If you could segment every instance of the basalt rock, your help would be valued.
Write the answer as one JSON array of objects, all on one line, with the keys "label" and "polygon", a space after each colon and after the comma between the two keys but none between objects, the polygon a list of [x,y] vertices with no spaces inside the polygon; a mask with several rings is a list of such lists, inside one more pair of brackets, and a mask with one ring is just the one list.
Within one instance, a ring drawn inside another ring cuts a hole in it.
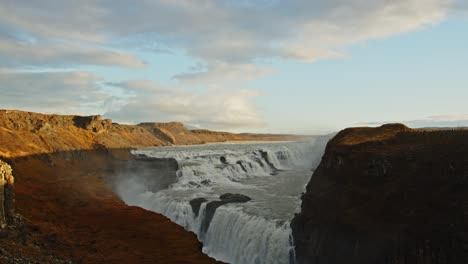
[{"label": "basalt rock", "polygon": [[192,199],[189,203],[191,206],[192,210],[196,217],[198,217],[200,208],[202,203],[206,202],[208,200],[205,198],[194,198],[196,199]]},{"label": "basalt rock", "polygon": [[468,263],[468,130],[439,131],[413,130],[397,123],[376,128],[357,128],[347,129],[337,134],[328,144],[320,165],[315,171],[302,198],[301,212],[295,216],[291,224],[295,246],[297,263],[320,264],[457,264]]},{"label": "basalt rock", "polygon": [[204,217],[202,223],[201,230],[201,234],[202,234],[206,233],[213,218],[216,210],[219,207],[226,204],[233,203],[245,203],[251,200],[251,198],[245,195],[239,194],[238,194],[227,193],[220,196],[220,200],[207,203]]}]

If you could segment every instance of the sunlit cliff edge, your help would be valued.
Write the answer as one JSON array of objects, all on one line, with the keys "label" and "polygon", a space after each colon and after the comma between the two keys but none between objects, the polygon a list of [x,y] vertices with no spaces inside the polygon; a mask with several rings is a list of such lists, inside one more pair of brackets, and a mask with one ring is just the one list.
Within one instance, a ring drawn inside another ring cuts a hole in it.
[{"label": "sunlit cliff edge", "polygon": [[172,145],[199,144],[210,142],[250,140],[296,140],[305,137],[286,135],[238,134],[205,130],[189,130],[180,122],[160,123],[144,123],[137,125],[125,125],[114,123],[109,119],[104,119],[100,116],[52,115],[12,110],[0,110],[0,157],[16,157],[34,154],[48,153],[60,151],[87,150],[102,148],[114,149]]}]

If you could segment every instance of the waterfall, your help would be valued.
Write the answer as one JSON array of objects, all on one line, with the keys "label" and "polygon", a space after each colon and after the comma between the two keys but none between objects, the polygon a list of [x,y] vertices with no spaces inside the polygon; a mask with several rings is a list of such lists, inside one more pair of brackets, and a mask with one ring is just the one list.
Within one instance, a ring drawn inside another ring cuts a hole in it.
[{"label": "waterfall", "polygon": [[227,206],[217,209],[215,216],[211,223],[207,233],[203,238],[203,243],[207,245],[203,248],[203,252],[218,259],[227,260],[232,263],[248,264],[249,263],[289,263],[289,256],[293,247],[291,241],[291,230],[288,222],[279,225],[273,221],[269,221],[259,217],[247,215],[237,208],[232,206]]},{"label": "waterfall", "polygon": [[[262,143],[250,144],[217,144],[198,146],[187,146],[135,149],[131,154],[162,159],[175,159],[178,164],[175,181],[166,189],[154,192],[138,180],[138,175],[123,178],[117,188],[117,192],[127,204],[134,205],[163,214],[187,230],[194,232],[203,244],[203,252],[219,260],[231,263],[290,263],[293,259],[293,248],[289,221],[293,216],[293,211],[281,219],[268,214],[258,213],[268,200],[259,194],[262,190],[250,183],[248,179],[260,179],[262,184],[269,184],[286,177],[285,173],[294,168],[302,168],[301,173],[310,177],[310,169],[317,166],[324,150],[327,139],[320,138],[312,142]],[[253,196],[252,200],[245,203],[225,203],[220,200],[220,195],[228,191]],[[299,200],[300,191],[284,198]],[[199,199],[199,208],[194,209],[190,203],[194,199]],[[305,186],[306,180],[299,181],[291,183]],[[211,207],[211,213],[207,207],[210,203],[218,203]],[[297,203],[292,203],[284,207],[295,207]],[[248,211],[254,206],[261,208]],[[277,195],[264,190],[269,195]]]}]

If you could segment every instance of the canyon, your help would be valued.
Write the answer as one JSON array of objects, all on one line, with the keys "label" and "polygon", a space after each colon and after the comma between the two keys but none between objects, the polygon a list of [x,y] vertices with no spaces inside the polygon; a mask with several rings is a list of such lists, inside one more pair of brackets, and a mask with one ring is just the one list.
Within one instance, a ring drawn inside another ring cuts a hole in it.
[{"label": "canyon", "polygon": [[[9,110],[0,110],[0,152],[2,184],[11,182],[13,174],[16,199],[14,221],[9,221],[11,214],[6,214],[8,225],[0,230],[0,262],[79,263],[215,263],[216,261],[201,253],[201,243],[197,241],[196,236],[159,214],[126,204],[113,192],[112,179],[119,172],[132,166],[136,168],[147,166],[147,162],[135,159],[129,152],[131,148],[183,144],[200,144],[208,142],[250,140],[291,140],[299,137],[284,135],[237,134],[204,130],[190,130],[180,123],[147,123],[139,125],[121,125],[98,116],[51,115]],[[10,208],[14,200],[4,194],[6,209]],[[13,184],[5,184],[6,195],[11,193]]]},{"label": "canyon", "polygon": [[[180,123],[145,123],[138,125],[121,125],[99,116],[50,115],[0,109],[0,263],[216,263],[216,260],[202,253],[202,245],[197,239],[197,235],[188,231],[165,216],[124,202],[114,186],[115,179],[128,177],[125,171],[140,175],[154,193],[174,184],[173,176],[179,168],[176,160],[156,158],[142,154],[153,151],[155,156],[166,154],[152,149],[134,151],[141,148],[199,144],[229,141],[309,141],[311,137],[286,135],[238,134],[205,130],[190,130]],[[374,128],[364,127],[344,129],[328,141],[322,158],[316,156],[318,166],[314,171],[301,198],[300,212],[295,215],[290,224],[295,249],[289,260],[296,263],[327,264],[381,263],[386,264],[459,264],[468,263],[468,129],[412,129],[400,124],[390,124]],[[200,207],[207,200],[202,196],[197,200],[192,200],[186,209],[195,216],[202,211]],[[213,212],[223,207],[225,195],[212,201]],[[245,202],[251,198],[228,194]],[[226,157],[216,162],[227,165]],[[126,185],[120,185],[120,191],[125,192]],[[242,173],[247,167],[241,163]],[[161,176],[154,177],[156,169]],[[260,150],[258,157],[265,156]]]}]

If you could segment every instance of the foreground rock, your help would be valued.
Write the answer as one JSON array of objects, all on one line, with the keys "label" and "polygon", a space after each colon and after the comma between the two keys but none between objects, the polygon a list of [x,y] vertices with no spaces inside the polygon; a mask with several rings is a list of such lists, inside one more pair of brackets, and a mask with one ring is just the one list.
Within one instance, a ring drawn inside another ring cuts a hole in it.
[{"label": "foreground rock", "polygon": [[7,224],[11,224],[15,215],[14,208],[14,180],[11,167],[6,163],[0,160],[0,229],[5,228]]},{"label": "foreground rock", "polygon": [[412,130],[399,124],[383,126],[379,128],[356,128],[343,130],[329,142],[321,163],[314,173],[302,198],[301,213],[296,215],[291,224],[295,244],[298,263],[342,264],[365,264],[369,263],[402,264],[427,264],[431,263],[446,264],[457,264],[468,263],[468,131],[430,131]]},{"label": "foreground rock", "polygon": [[217,263],[200,251],[202,246],[194,234],[188,232],[162,215],[136,207],[127,206],[113,191],[111,183],[113,177],[123,171],[137,167],[143,171],[152,167],[145,168],[146,161],[132,159],[127,150],[109,150],[101,149],[77,152],[46,154],[17,158],[9,160],[15,174],[15,184],[17,211],[23,216],[25,222],[21,240],[10,237],[0,238],[0,249],[9,253],[11,259],[33,260],[33,263],[55,263],[55,259],[68,260],[74,263]]}]

